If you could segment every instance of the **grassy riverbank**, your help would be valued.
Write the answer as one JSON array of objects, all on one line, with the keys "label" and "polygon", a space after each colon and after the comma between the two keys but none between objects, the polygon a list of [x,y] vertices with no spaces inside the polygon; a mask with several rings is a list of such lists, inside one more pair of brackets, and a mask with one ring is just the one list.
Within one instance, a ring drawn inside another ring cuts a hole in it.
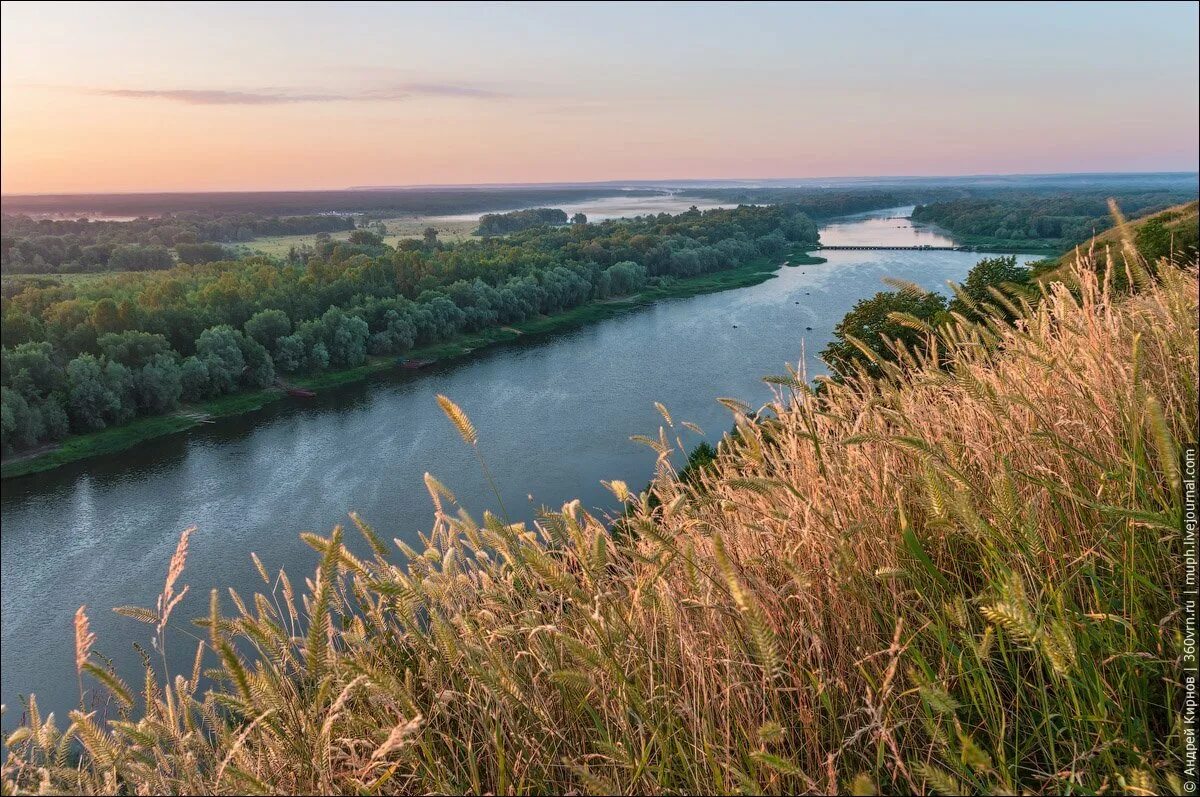
[{"label": "grassy riverbank", "polygon": [[[1087,257],[1074,273],[1075,292],[1058,282],[1037,301],[977,325],[962,317],[931,333],[939,356],[913,355],[881,379],[862,371],[815,394],[798,373],[772,378],[780,391],[755,422],[730,402],[737,433],[723,438],[712,461],[686,482],[671,467],[678,422],[663,408],[653,489],[634,495],[621,480],[604,483],[627,508],[627,535],[573,501],[527,525],[474,514],[432,475],[426,478],[435,514],[416,551],[351,513],[351,528],[301,535],[321,559],[308,579],[256,561],[265,584],[255,596],[212,590],[201,645],[171,631],[194,667],[170,675],[149,658],[141,695],[105,668],[84,607],[74,621],[81,702],[98,710],[71,712],[69,731],[46,720],[31,697],[0,774],[4,793],[109,793],[456,794],[1183,794],[1183,583],[1181,448],[1196,444],[1196,269],[1159,266],[1156,280],[1137,263],[1139,292],[1123,296]],[[189,582],[187,532],[176,550],[160,606]],[[439,397],[467,447],[477,443],[475,427],[452,399]],[[129,615],[159,623],[154,644],[185,620],[130,606]]]},{"label": "grassy riverbank", "polygon": [[[664,299],[681,298],[754,285],[771,278],[780,265],[775,258],[757,258],[741,267],[689,279],[672,280],[629,296],[594,302],[556,314],[458,336],[451,340],[411,350],[406,356],[413,359],[441,361],[459,358],[494,345],[513,341],[525,335],[540,335],[582,327]],[[227,395],[212,400],[187,405],[170,414],[137,418],[129,423],[92,433],[69,436],[56,446],[6,460],[0,467],[0,480],[46,471],[75,461],[119,452],[151,439],[187,431],[214,419],[252,412],[287,396],[282,390],[272,388]],[[321,390],[364,380],[373,375],[396,369],[395,357],[370,357],[367,363],[354,368],[288,377],[289,384],[312,390]],[[826,260],[797,250],[785,258],[791,266],[822,263]]]}]

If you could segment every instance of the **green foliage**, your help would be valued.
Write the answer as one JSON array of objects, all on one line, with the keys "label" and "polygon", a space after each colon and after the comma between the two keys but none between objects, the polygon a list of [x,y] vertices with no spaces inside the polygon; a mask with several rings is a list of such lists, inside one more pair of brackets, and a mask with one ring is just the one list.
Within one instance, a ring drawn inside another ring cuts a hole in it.
[{"label": "green foliage", "polygon": [[836,375],[847,376],[861,369],[872,376],[880,376],[885,372],[881,363],[897,361],[902,350],[921,350],[926,339],[926,331],[897,316],[914,319],[927,325],[934,323],[946,310],[946,300],[940,294],[922,291],[914,287],[896,291],[879,292],[872,297],[860,300],[834,328],[834,340],[822,351],[821,357]]},{"label": "green foliage", "polygon": [[154,245],[134,245],[115,246],[108,258],[108,268],[115,271],[139,271],[169,269],[175,265],[174,260],[166,247]]},{"label": "green foliage", "polygon": [[275,351],[278,340],[291,332],[291,320],[283,310],[273,308],[260,311],[247,320],[243,327],[245,334],[269,351]]},{"label": "green foliage", "polygon": [[[1030,270],[1023,265],[1018,265],[1015,256],[1000,256],[981,260],[972,268],[957,295],[949,304],[949,310],[980,321],[989,314],[982,304],[994,305],[996,301],[991,291],[995,289],[1002,290],[1026,285],[1030,279]],[[1011,317],[1011,313],[1002,309],[1002,314]]]},{"label": "green foliage", "polygon": [[702,471],[711,469],[718,453],[715,448],[704,440],[689,453],[685,467],[680,471],[678,477],[681,482],[688,484],[694,484]]},{"label": "green foliage", "polygon": [[568,222],[567,214],[560,209],[548,208],[534,208],[501,213],[485,214],[479,218],[478,234],[486,236],[502,235],[543,225],[562,225]]},{"label": "green foliage", "polygon": [[[108,406],[80,365],[76,429],[96,429],[136,413],[166,412],[180,401],[199,401],[271,384],[277,371],[305,373],[360,367],[368,354],[393,355],[584,306],[593,301],[667,289],[670,278],[728,274],[737,283],[737,268],[792,245],[816,243],[816,226],[793,207],[771,206],[656,216],[567,227],[541,226],[498,238],[441,245],[433,234],[426,243],[392,249],[370,230],[357,230],[347,241],[320,240],[309,254],[284,263],[262,258],[179,266],[160,271],[67,282],[36,277],[6,281],[1,319],[7,345],[39,344],[45,367],[60,374],[73,358],[86,354],[115,363],[111,378],[120,382],[121,411],[107,414],[95,408]],[[16,356],[0,383],[14,389],[4,440],[5,451],[28,447],[62,435],[68,396],[62,385],[20,376],[29,354]]]},{"label": "green foliage", "polygon": [[1184,219],[1185,214],[1164,213],[1147,220],[1137,227],[1134,237],[1135,245],[1140,255],[1153,265],[1163,258],[1185,261],[1195,257],[1197,246],[1197,224],[1193,213],[1190,224],[1173,223]]},{"label": "green foliage", "polygon": [[0,271],[6,274],[29,273],[73,273],[109,271],[167,269],[175,265],[168,248],[173,246],[181,263],[198,264],[231,259],[229,251],[218,243],[245,241],[262,236],[341,231],[354,228],[354,222],[347,216],[325,215],[276,217],[245,213],[218,212],[171,214],[128,221],[51,220],[4,214],[4,243],[0,250]]},{"label": "green foliage", "polygon": [[1009,192],[987,197],[969,197],[918,205],[912,215],[913,220],[933,223],[949,231],[965,243],[993,247],[1039,247],[1062,251],[1081,243],[1114,224],[1108,210],[1108,198],[1115,197],[1125,212],[1134,216],[1146,215],[1191,198],[1194,194],[1171,190],[1110,192],[1106,191],[1040,192]]},{"label": "green foliage", "polygon": [[118,419],[121,411],[121,396],[117,391],[121,386],[105,372],[104,364],[88,353],[69,362],[66,370],[68,381],[68,404],[74,427],[82,431],[94,431],[102,429],[109,423]]},{"label": "green foliage", "polygon": [[208,242],[204,243],[188,243],[180,242],[175,245],[176,255],[181,263],[192,264],[201,264],[233,259],[229,250],[220,244]]}]

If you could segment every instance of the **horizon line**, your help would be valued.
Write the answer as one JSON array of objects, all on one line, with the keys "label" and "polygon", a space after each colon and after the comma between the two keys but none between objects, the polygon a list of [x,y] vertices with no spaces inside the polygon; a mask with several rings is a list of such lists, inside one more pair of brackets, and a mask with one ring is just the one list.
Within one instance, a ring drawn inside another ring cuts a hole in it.
[{"label": "horizon line", "polygon": [[676,183],[712,184],[719,183],[770,183],[793,182],[947,179],[954,180],[993,178],[1091,176],[1121,176],[1200,175],[1200,170],[1194,169],[1176,170],[1130,171],[1016,172],[984,172],[960,174],[906,174],[838,175],[806,177],[755,177],[721,178],[685,177],[650,179],[645,178],[571,181],[453,183],[435,183],[364,185],[324,188],[207,189],[197,190],[65,191],[0,193],[0,198],[91,196],[187,195],[220,194],[361,192],[382,191],[406,191],[427,189],[504,188],[529,188],[559,186],[608,186],[633,185],[648,186]]}]

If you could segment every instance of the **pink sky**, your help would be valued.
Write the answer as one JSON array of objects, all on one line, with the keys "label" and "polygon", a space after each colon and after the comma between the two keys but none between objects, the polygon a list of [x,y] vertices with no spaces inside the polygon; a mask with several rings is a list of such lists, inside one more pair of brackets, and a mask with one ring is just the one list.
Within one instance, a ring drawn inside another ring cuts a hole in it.
[{"label": "pink sky", "polygon": [[4,193],[89,191],[289,189],[404,184],[1197,169],[1197,5],[1079,6],[677,6],[151,5],[4,4],[3,8],[2,181]]}]

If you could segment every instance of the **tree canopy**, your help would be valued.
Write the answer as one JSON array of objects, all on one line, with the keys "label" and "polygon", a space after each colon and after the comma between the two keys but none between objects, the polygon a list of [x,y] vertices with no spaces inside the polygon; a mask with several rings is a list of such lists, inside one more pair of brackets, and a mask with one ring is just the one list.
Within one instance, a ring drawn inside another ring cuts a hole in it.
[{"label": "tree canopy", "polygon": [[350,240],[319,239],[311,250],[283,260],[261,257],[189,264],[75,281],[35,276],[6,279],[0,312],[3,340],[2,446],[8,452],[60,437],[67,432],[101,429],[141,414],[165,413],[179,404],[269,385],[278,374],[360,366],[369,355],[395,355],[468,332],[558,312],[595,300],[638,292],[662,279],[696,276],[739,266],[755,257],[777,255],[790,245],[816,243],[816,226],[794,206],[776,205],[658,215],[594,224],[539,226],[498,237],[452,243],[439,242],[435,234],[391,248],[371,230],[356,230]]}]

